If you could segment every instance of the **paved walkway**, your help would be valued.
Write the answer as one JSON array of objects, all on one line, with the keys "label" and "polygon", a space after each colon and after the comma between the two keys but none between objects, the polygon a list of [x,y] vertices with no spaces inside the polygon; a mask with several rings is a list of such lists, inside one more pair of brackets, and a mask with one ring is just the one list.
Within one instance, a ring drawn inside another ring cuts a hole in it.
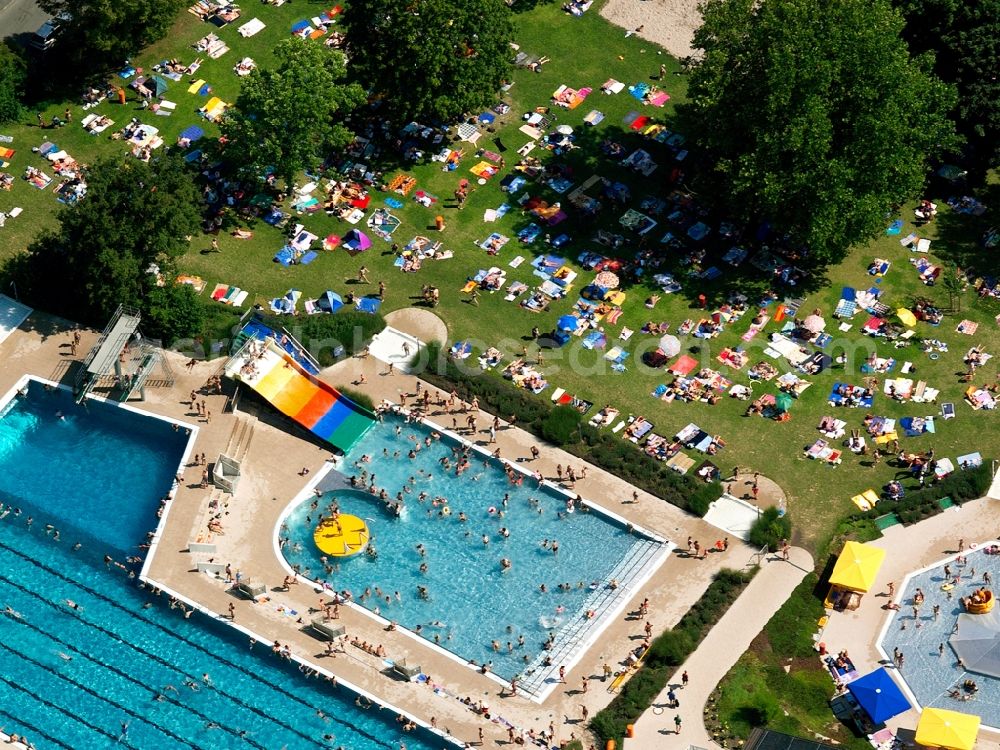
[{"label": "paved walkway", "polygon": [[[793,590],[814,566],[812,556],[803,549],[792,547],[790,561],[785,562],[777,555],[769,555],[762,564],[762,569],[737,601],[709,633],[696,650],[677,671],[669,684],[635,725],[635,737],[625,740],[623,750],[652,750],[656,748],[711,747],[712,743],[703,721],[703,707],[712,691],[745,651],[770,618],[785,602]],[[673,686],[681,706],[677,709],[668,708],[667,692]],[[683,719],[679,739],[675,731],[674,718],[677,714]],[[681,688],[681,673],[688,671],[690,682],[686,688]]]}]

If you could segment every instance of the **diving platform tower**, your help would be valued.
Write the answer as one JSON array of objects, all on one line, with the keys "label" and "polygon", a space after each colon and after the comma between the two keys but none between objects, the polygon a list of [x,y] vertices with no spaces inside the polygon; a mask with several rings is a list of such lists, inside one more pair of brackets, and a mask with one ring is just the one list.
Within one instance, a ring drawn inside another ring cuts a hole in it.
[{"label": "diving platform tower", "polygon": [[74,391],[78,404],[97,387],[107,391],[109,398],[124,402],[136,395],[144,401],[146,385],[151,384],[151,374],[158,369],[162,373],[156,384],[169,386],[173,385],[174,377],[160,349],[144,338],[139,330],[141,316],[138,310],[120,305],[85,359],[76,379]]}]

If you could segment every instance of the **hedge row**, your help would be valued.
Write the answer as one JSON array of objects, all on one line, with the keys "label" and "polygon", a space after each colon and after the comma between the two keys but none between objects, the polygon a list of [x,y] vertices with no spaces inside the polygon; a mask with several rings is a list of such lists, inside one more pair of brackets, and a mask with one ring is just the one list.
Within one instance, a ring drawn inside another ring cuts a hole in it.
[{"label": "hedge row", "polygon": [[634,723],[652,703],[667,684],[673,673],[697,647],[703,638],[736,600],[757,572],[756,568],[746,572],[724,569],[717,573],[702,596],[685,614],[674,629],[665,632],[653,641],[642,667],[630,678],[608,706],[593,717],[589,727],[598,735],[602,744],[613,738],[620,746],[628,724]]},{"label": "hedge row", "polygon": [[907,492],[904,498],[894,503],[883,502],[870,511],[853,514],[850,519],[872,519],[885,514],[889,508],[898,515],[902,523],[911,524],[938,513],[942,510],[938,500],[949,496],[955,504],[959,505],[967,501],[984,496],[991,484],[993,478],[989,460],[985,460],[978,468],[956,471],[937,484],[926,488]]},{"label": "hedge row", "polygon": [[647,455],[633,444],[606,430],[599,430],[585,423],[571,407],[550,407],[545,400],[498,377],[476,371],[469,371],[441,353],[437,346],[430,345],[424,356],[430,356],[420,377],[447,392],[454,390],[465,402],[477,397],[481,407],[503,418],[516,417],[518,426],[530,431],[542,439],[559,445],[568,452],[601,468],[679,508],[700,516],[704,515],[710,504],[723,493],[720,482],[708,483],[674,472],[661,461]]},{"label": "hedge row", "polygon": [[298,317],[261,315],[263,322],[276,330],[285,329],[302,344],[319,363],[321,367],[327,367],[339,360],[335,353],[338,347],[343,347],[345,355],[350,355],[364,348],[376,334],[382,331],[386,326],[385,320],[379,315],[372,315],[350,310],[331,315],[302,316]]}]

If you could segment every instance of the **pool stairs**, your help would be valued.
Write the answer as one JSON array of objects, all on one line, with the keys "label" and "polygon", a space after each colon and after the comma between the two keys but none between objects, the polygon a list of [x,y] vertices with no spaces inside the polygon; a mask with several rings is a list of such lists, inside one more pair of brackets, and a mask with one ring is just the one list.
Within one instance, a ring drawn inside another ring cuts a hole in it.
[{"label": "pool stairs", "polygon": [[[616,579],[619,585],[617,589],[611,589],[605,582],[588,597],[578,611],[568,615],[573,619],[558,634],[553,648],[543,652],[527,666],[518,680],[518,690],[536,697],[547,684],[553,683],[559,666],[569,663],[587,644],[594,624],[621,602],[621,597],[635,594],[627,590],[634,581],[642,579],[661,563],[662,556],[671,550],[671,545],[649,539],[639,539],[628,553],[605,577],[605,581]],[[542,664],[547,657],[553,666],[546,667]],[[594,618],[585,617],[588,611],[594,611]]]}]

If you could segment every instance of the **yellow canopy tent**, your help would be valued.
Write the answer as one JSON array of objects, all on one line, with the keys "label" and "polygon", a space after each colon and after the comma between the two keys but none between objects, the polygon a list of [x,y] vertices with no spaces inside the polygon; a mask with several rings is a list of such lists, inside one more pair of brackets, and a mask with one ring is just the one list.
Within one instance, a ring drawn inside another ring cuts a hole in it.
[{"label": "yellow canopy tent", "polygon": [[933,708],[925,708],[922,713],[916,731],[915,739],[917,743],[926,747],[943,748],[950,750],[972,750],[976,742],[981,720],[978,716],[948,710]]},{"label": "yellow canopy tent", "polygon": [[841,588],[863,593],[869,591],[873,584],[886,554],[885,550],[865,544],[849,541],[845,545],[836,563],[830,578],[830,584]]}]

